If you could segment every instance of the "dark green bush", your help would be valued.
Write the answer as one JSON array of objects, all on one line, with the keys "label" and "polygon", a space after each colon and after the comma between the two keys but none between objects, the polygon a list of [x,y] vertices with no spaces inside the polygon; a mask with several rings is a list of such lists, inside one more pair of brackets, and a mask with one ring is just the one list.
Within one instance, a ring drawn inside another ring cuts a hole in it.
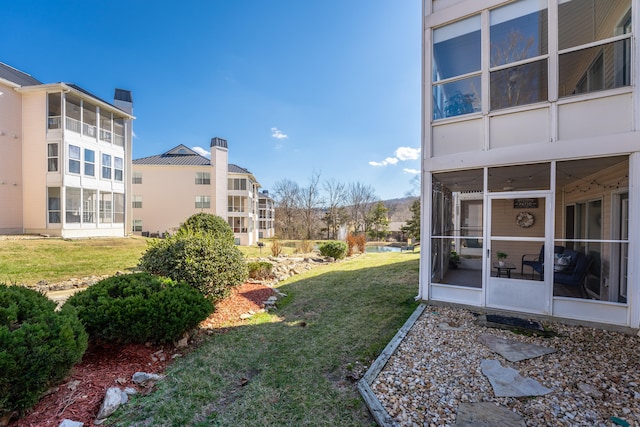
[{"label": "dark green bush", "polygon": [[258,262],[249,262],[247,265],[250,278],[255,279],[266,279],[271,277],[273,268],[273,264],[263,261]]},{"label": "dark green bush", "polygon": [[143,255],[140,261],[140,267],[150,273],[170,278],[176,281],[184,281],[201,292],[205,296],[215,301],[227,295],[231,287],[241,284],[246,280],[248,275],[246,262],[242,253],[233,243],[226,240],[216,239],[210,235],[200,233],[184,232],[163,240],[154,241]]},{"label": "dark green bush", "polygon": [[336,259],[341,259],[345,257],[347,253],[348,249],[347,243],[340,241],[329,241],[320,245],[319,249],[321,255],[335,258]]},{"label": "dark green bush", "polygon": [[214,238],[228,241],[234,243],[235,240],[233,231],[226,220],[218,216],[207,213],[196,213],[188,218],[179,228],[178,233],[203,233],[211,235]]},{"label": "dark green bush", "polygon": [[148,342],[163,343],[176,341],[187,331],[195,327],[213,311],[212,303],[184,282],[177,283],[169,279],[164,279],[145,273],[136,273],[107,278],[70,297],[64,305],[75,307],[79,317],[92,340],[103,340],[122,343],[143,343]]},{"label": "dark green bush", "polygon": [[70,306],[55,312],[56,304],[41,293],[19,286],[9,286],[0,283],[0,419],[15,411],[21,414],[35,404],[46,390],[53,384],[65,378],[74,364],[80,361],[87,347],[87,335],[74,309]]}]

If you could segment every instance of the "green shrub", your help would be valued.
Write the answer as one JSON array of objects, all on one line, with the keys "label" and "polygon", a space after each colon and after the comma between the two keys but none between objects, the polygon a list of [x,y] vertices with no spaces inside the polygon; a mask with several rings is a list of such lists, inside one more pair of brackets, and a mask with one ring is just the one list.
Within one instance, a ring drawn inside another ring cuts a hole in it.
[{"label": "green shrub", "polygon": [[19,286],[9,286],[0,283],[0,420],[15,411],[21,414],[34,405],[50,386],[66,377],[73,365],[80,361],[87,347],[87,335],[74,309],[70,306],[56,312],[56,304],[41,293]]},{"label": "green shrub", "polygon": [[208,234],[217,239],[226,240],[234,244],[235,239],[233,231],[226,220],[218,216],[207,213],[196,213],[188,218],[179,228],[178,233],[187,233],[191,232]]},{"label": "green shrub", "polygon": [[340,241],[329,241],[322,244],[319,249],[321,255],[335,258],[336,259],[341,259],[345,257],[347,253],[348,249],[347,243]]},{"label": "green shrub", "polygon": [[64,306],[71,306],[75,308],[91,339],[98,341],[103,340],[122,343],[143,343],[148,342],[163,343],[176,341],[187,331],[195,327],[213,311],[213,304],[185,282],[175,282],[169,279],[164,279],[145,273],[136,273],[110,277],[99,282],[69,298]]},{"label": "green shrub", "polygon": [[247,264],[248,270],[249,278],[256,279],[267,279],[271,277],[273,268],[273,264],[267,262],[261,261],[263,262],[250,262]]},{"label": "green shrub", "polygon": [[216,239],[210,235],[188,232],[183,232],[162,240],[153,241],[140,260],[140,268],[150,273],[170,278],[176,281],[184,281],[199,291],[206,297],[214,301],[222,298],[227,295],[231,287],[241,284],[246,280],[248,275],[246,262],[242,253],[233,243],[227,240]]}]

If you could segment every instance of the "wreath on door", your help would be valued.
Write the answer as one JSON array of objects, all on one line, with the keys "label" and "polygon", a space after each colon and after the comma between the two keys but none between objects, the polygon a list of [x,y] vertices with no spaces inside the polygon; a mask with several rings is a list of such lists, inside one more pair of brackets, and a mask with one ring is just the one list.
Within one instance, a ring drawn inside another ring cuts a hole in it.
[{"label": "wreath on door", "polygon": [[523,228],[527,228],[530,227],[534,224],[535,220],[534,216],[529,212],[521,212],[517,215],[516,219],[516,223],[519,227]]}]

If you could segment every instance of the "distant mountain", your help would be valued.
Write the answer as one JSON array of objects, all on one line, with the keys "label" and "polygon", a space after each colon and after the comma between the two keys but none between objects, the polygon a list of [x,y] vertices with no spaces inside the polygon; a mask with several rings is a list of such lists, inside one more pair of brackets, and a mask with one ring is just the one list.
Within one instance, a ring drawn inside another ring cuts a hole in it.
[{"label": "distant mountain", "polygon": [[402,198],[399,198],[382,201],[387,209],[388,209],[389,213],[389,220],[392,222],[400,221],[401,222],[405,222],[411,218],[412,214],[410,210],[411,204],[419,197],[406,197]]}]

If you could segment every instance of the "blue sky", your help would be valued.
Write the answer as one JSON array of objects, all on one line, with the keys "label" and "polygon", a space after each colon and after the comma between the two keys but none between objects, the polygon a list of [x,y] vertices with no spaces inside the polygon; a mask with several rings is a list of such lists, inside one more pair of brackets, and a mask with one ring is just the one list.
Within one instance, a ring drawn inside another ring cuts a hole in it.
[{"label": "blue sky", "polygon": [[210,138],[218,136],[228,140],[230,162],[249,169],[265,189],[271,189],[278,180],[289,179],[305,186],[314,171],[321,173],[321,180],[336,179],[345,183],[357,181],[371,185],[382,199],[401,197],[412,190],[412,180],[420,168],[421,0],[253,0],[151,1],[129,0],[89,1],[27,0],[2,2],[0,36],[2,47],[0,61],[30,74],[44,83],[72,82],[106,100],[112,100],[114,87],[132,90],[134,105],[134,159],[160,153],[180,144],[208,151]]}]

